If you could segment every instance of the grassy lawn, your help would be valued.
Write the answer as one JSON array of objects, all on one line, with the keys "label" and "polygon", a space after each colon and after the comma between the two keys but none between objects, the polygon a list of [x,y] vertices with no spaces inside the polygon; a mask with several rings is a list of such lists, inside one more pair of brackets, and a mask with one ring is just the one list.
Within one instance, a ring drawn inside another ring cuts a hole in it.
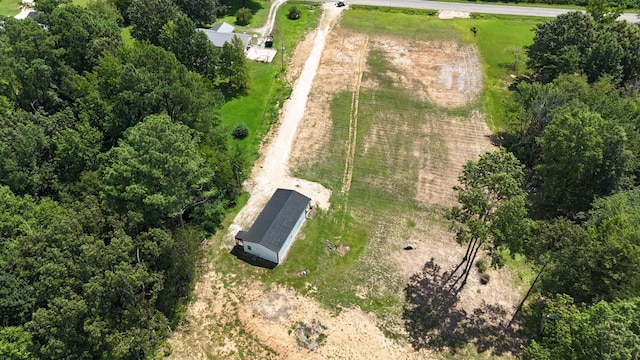
[{"label": "grassy lawn", "polygon": [[[232,0],[228,4],[227,16],[216,19],[216,23],[225,22],[236,27],[235,32],[241,32],[246,30],[250,30],[253,28],[262,26],[266,21],[268,14],[270,3],[267,1],[259,0],[249,1]],[[235,14],[242,6],[250,9],[253,15],[251,23],[245,26],[236,25],[236,19]]]},{"label": "grassy lawn", "polygon": [[[484,68],[485,76],[485,102],[488,124],[494,132],[508,125],[505,115],[504,99],[509,96],[507,87],[509,83],[513,81],[513,76],[522,75],[526,70],[526,56],[523,48],[533,42],[534,30],[535,25],[548,19],[529,17],[519,17],[503,15],[476,15],[471,19],[456,19],[448,20],[450,24],[464,34],[466,41],[473,42],[477,47],[480,53]],[[474,36],[469,29],[476,26],[478,36]]]},{"label": "grassy lawn", "polygon": [[0,15],[6,16],[10,16],[12,17],[16,15],[20,12],[20,5],[21,1],[19,0],[0,0]]},{"label": "grassy lawn", "polygon": [[[272,123],[277,120],[278,112],[291,90],[283,80],[283,66],[281,62],[281,52],[276,57],[272,63],[250,62],[251,74],[251,87],[247,96],[233,99],[225,103],[219,111],[222,119],[223,126],[231,127],[237,123],[244,122],[249,129],[249,136],[242,140],[229,140],[234,143],[246,148],[251,155],[255,157],[261,140],[268,131]],[[287,19],[286,12],[279,11],[273,33],[276,47],[285,46],[285,63],[298,41],[302,40],[309,29],[315,28],[322,11],[304,2],[304,6],[298,3],[298,7],[302,10],[301,19],[294,21]]]},{"label": "grassy lawn", "polygon": [[135,39],[133,38],[131,34],[131,30],[132,26],[129,26],[121,28],[121,35],[125,46],[129,46],[131,47],[135,43]]}]

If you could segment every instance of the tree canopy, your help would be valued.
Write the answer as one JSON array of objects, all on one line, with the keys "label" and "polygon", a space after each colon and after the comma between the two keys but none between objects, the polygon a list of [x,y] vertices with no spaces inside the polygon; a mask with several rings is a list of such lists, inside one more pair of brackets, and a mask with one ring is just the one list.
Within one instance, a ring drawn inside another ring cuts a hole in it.
[{"label": "tree canopy", "polygon": [[146,225],[155,226],[169,219],[175,219],[181,223],[185,212],[195,206],[210,201],[218,195],[218,191],[213,184],[214,173],[197,150],[198,140],[193,131],[184,125],[172,122],[168,116],[152,116],[146,118],[140,123],[126,130],[117,147],[112,148],[108,154],[110,159],[104,173],[105,179],[104,197],[110,207],[119,213],[138,212],[145,218]]},{"label": "tree canopy", "polygon": [[604,359],[629,360],[638,358],[640,354],[640,298],[616,301],[611,303],[601,302],[588,307],[576,305],[571,297],[564,295],[560,295],[555,298],[547,301],[545,307],[541,321],[543,328],[543,335],[525,349],[525,358],[542,360],[561,359],[575,360],[584,359]]},{"label": "tree canopy", "polygon": [[246,73],[246,63],[236,59],[242,70],[227,70],[219,58],[223,55],[229,60],[229,50],[215,49],[173,2],[115,2],[120,8],[127,8],[133,34],[140,40],[124,47],[118,25],[125,20],[112,5],[98,2],[81,7],[56,1],[39,0],[37,5],[46,11],[35,20],[4,18],[0,36],[0,359],[138,359],[151,357],[180,318],[179,308],[191,291],[201,253],[201,240],[216,229],[238,194],[238,171],[244,166],[242,149],[227,146],[228,130],[221,128],[216,109],[224,103],[223,92],[248,87]]},{"label": "tree canopy", "polygon": [[[592,83],[605,75],[610,76],[615,84],[624,85],[637,81],[640,74],[639,50],[640,42],[640,31],[636,25],[617,21],[601,21],[609,16],[607,10],[594,10],[589,14],[575,11],[563,14],[550,21],[541,23],[535,27],[534,43],[527,48],[527,54],[529,58],[528,65],[535,73],[537,79],[544,82],[550,82],[562,74],[585,74]],[[596,15],[595,21],[592,14]]]}]

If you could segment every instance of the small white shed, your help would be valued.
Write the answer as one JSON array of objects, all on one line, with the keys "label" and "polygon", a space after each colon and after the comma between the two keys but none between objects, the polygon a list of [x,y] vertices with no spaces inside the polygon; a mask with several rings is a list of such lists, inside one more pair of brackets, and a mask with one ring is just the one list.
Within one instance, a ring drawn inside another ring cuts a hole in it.
[{"label": "small white shed", "polygon": [[245,252],[277,264],[282,263],[296,235],[304,223],[311,199],[293,190],[277,189],[249,230],[238,232],[235,237],[237,244],[242,246]]}]

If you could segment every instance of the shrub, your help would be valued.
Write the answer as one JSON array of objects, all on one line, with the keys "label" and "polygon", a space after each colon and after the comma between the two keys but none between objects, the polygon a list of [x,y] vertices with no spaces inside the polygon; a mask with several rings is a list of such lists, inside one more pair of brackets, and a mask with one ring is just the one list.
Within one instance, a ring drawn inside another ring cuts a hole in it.
[{"label": "shrub", "polygon": [[482,273],[480,277],[480,283],[483,284],[483,285],[488,283],[490,279],[490,275],[487,273]]},{"label": "shrub", "polygon": [[243,139],[247,137],[248,136],[249,130],[245,123],[237,123],[234,128],[232,132],[232,135],[234,139]]},{"label": "shrub", "polygon": [[488,265],[486,260],[484,259],[480,259],[476,261],[476,266],[478,270],[481,274],[486,272],[488,268]]},{"label": "shrub", "polygon": [[301,12],[297,7],[293,6],[289,8],[288,18],[291,20],[296,20],[300,18]]},{"label": "shrub", "polygon": [[236,19],[236,24],[244,26],[244,25],[248,25],[251,21],[253,16],[250,9],[246,8],[240,8],[236,13],[235,15]]}]

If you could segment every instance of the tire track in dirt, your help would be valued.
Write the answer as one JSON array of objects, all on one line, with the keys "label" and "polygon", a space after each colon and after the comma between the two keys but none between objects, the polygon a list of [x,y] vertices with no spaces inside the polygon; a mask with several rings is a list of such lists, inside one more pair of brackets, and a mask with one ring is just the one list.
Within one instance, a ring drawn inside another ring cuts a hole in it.
[{"label": "tire track in dirt", "polygon": [[358,119],[359,97],[364,70],[368,43],[368,37],[365,37],[362,46],[358,52],[358,64],[356,76],[354,78],[350,111],[348,147],[345,162],[345,169],[344,171],[342,193],[347,193],[350,188],[352,179],[355,156],[357,137],[357,127]]},{"label": "tire track in dirt", "polygon": [[358,112],[359,106],[359,97],[365,65],[368,41],[368,37],[365,37],[362,45],[358,52],[358,60],[357,71],[354,79],[349,116],[349,134],[347,151],[345,158],[345,166],[343,178],[343,185],[341,192],[346,194],[343,213],[341,221],[341,229],[344,231],[346,223],[345,219],[348,212],[348,192],[350,189],[353,175],[353,171],[357,139]]}]

